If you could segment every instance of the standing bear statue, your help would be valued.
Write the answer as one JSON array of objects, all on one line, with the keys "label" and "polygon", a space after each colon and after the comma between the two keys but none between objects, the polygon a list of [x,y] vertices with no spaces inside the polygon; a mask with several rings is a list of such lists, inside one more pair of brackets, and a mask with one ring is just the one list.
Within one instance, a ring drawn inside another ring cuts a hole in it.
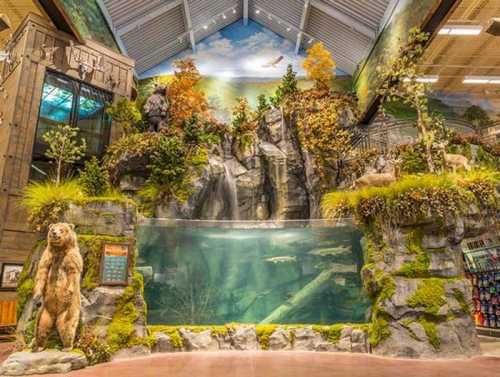
[{"label": "standing bear statue", "polygon": [[33,293],[33,299],[36,306],[41,305],[37,319],[34,352],[40,351],[45,348],[47,339],[52,329],[56,328],[64,348],[63,351],[70,351],[73,347],[77,327],[79,322],[81,305],[80,296],[80,282],[83,266],[83,261],[77,243],[77,239],[74,229],[74,225],[65,223],[59,223],[50,225],[47,238],[47,246],[41,257],[36,275]]}]

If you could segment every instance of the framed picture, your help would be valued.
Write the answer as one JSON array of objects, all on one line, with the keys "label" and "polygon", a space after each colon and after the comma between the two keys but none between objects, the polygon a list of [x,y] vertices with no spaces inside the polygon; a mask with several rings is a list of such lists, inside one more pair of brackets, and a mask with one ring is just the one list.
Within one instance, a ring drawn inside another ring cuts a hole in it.
[{"label": "framed picture", "polygon": [[110,286],[128,286],[128,281],[129,259],[131,247],[130,243],[104,243],[103,248],[101,267],[101,285]]},{"label": "framed picture", "polygon": [[23,263],[3,263],[1,267],[0,280],[0,290],[16,290],[23,267]]}]

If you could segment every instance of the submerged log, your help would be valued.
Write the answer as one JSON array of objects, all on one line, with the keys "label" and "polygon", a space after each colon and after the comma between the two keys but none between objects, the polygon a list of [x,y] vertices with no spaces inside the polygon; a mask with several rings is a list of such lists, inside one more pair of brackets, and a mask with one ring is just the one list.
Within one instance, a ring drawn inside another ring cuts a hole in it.
[{"label": "submerged log", "polygon": [[331,279],[334,273],[334,269],[330,269],[323,271],[312,281],[283,304],[276,309],[268,316],[259,323],[280,323],[287,316],[294,311],[299,309],[308,303],[314,296],[314,294],[322,290]]}]

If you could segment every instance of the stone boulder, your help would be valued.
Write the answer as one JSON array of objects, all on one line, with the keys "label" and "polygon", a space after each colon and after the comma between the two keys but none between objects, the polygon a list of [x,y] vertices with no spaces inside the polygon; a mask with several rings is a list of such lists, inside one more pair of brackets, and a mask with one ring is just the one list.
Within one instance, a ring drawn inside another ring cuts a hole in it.
[{"label": "stone boulder", "polygon": [[156,333],[154,336],[155,340],[154,341],[154,345],[152,349],[153,354],[154,353],[166,353],[175,352],[175,348],[171,340],[170,336],[163,333]]},{"label": "stone boulder", "polygon": [[269,350],[275,351],[288,350],[292,349],[293,345],[292,344],[292,335],[291,331],[281,328],[276,329],[269,338]]},{"label": "stone boulder", "polygon": [[74,352],[63,352],[55,350],[47,350],[38,353],[26,352],[18,352],[12,354],[5,360],[0,369],[0,375],[11,376],[17,376],[39,374],[66,373],[75,370],[85,368],[88,364],[86,357],[83,354]]},{"label": "stone boulder", "polygon": [[130,359],[144,357],[148,356],[152,353],[148,347],[141,345],[137,345],[130,348],[122,349],[117,352],[111,357],[111,361],[125,360]]},{"label": "stone boulder", "polygon": [[258,350],[258,343],[255,326],[243,326],[241,327],[237,327],[232,336],[232,341],[233,349],[238,350],[244,351],[251,350]]},{"label": "stone boulder", "polygon": [[193,332],[182,328],[178,331],[182,337],[184,341],[184,346],[187,351],[216,351],[219,349],[219,345],[215,337],[212,337],[212,333],[211,330],[207,330],[200,332]]}]

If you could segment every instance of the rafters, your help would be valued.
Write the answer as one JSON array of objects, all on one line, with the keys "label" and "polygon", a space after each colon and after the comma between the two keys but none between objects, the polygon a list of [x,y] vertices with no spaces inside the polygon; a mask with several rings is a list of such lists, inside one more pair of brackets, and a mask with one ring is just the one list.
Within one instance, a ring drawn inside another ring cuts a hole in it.
[{"label": "rafters", "polygon": [[360,33],[373,40],[376,38],[376,31],[368,27],[354,18],[327,4],[318,0],[311,0],[311,5],[325,13],[331,17],[339,21],[355,30]]},{"label": "rafters", "polygon": [[190,9],[189,5],[188,0],[183,0],[184,11],[186,19],[187,30],[188,30],[191,47],[194,53],[195,51],[196,53],[196,42],[194,32],[191,15]]},{"label": "rafters", "polygon": [[305,0],[304,4],[304,8],[302,13],[300,27],[300,31],[297,35],[297,38],[295,52],[297,54],[299,54],[301,45],[302,44],[303,34],[303,30],[305,30],[306,25],[310,7],[310,0]]}]

